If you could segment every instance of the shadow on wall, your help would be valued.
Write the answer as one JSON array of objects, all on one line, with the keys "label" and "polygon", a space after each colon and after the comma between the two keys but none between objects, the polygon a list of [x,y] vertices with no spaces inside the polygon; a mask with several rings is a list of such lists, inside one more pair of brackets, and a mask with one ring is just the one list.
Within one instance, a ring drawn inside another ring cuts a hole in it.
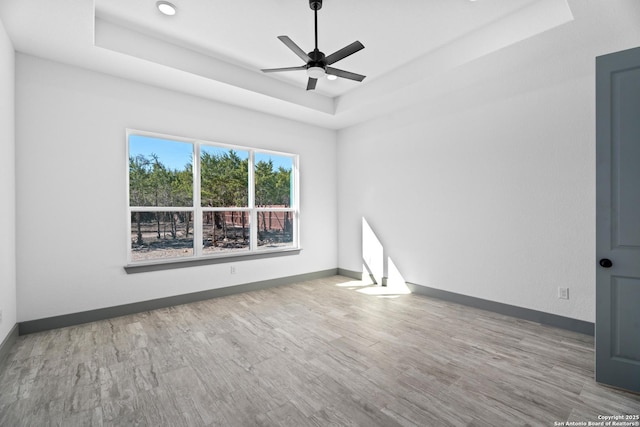
[{"label": "shadow on wall", "polygon": [[362,288],[359,292],[375,295],[390,295],[409,294],[410,292],[403,277],[393,261],[387,254],[384,247],[365,218],[363,216],[362,221],[362,244],[363,274],[363,281],[369,281],[370,284],[381,285],[381,286]]}]

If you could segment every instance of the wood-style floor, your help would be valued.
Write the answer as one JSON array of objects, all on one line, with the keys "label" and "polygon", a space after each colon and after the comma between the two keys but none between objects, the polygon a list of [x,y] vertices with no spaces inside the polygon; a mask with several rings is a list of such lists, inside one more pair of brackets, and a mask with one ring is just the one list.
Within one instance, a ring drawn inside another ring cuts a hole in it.
[{"label": "wood-style floor", "polygon": [[597,421],[599,415],[640,414],[640,397],[594,384],[593,337],[587,336],[416,295],[372,295],[361,292],[364,284],[339,276],[211,300],[20,337],[0,371],[0,426],[129,426],[356,426],[554,426],[554,422]]}]

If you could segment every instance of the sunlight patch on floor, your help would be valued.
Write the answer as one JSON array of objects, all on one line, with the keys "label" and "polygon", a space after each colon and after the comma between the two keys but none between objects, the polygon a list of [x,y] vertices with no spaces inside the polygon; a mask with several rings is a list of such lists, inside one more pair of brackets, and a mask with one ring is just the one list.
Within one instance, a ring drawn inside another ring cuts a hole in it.
[{"label": "sunlight patch on floor", "polygon": [[365,281],[363,281],[353,280],[348,282],[335,284],[337,285],[335,286],[353,290],[368,286],[371,286],[372,284]]},{"label": "sunlight patch on floor", "polygon": [[357,290],[359,292],[364,294],[377,296],[383,298],[396,298],[402,295],[410,294],[411,292],[407,285],[404,278],[391,258],[387,256],[387,272],[388,276],[386,279],[386,286],[382,286],[374,284]]},{"label": "sunlight patch on floor", "polygon": [[402,295],[410,294],[411,292],[404,282],[398,281],[389,281],[387,286],[383,286],[376,284],[372,284],[365,281],[354,280],[348,282],[336,284],[336,286],[363,294],[380,298],[387,298],[391,299],[400,297]]},{"label": "sunlight patch on floor", "polygon": [[382,297],[388,297],[392,296],[397,297],[401,295],[405,295],[411,293],[408,287],[403,283],[398,283],[393,285],[389,284],[386,286],[380,286],[376,285],[358,289],[356,291],[364,294]]},{"label": "sunlight patch on floor", "polygon": [[383,286],[362,281],[355,280],[334,285],[341,288],[358,292],[367,295],[382,298],[397,298],[403,295],[411,293],[405,284],[396,284],[389,286]]},{"label": "sunlight patch on floor", "polygon": [[388,286],[383,286],[365,281],[355,280],[337,284],[334,286],[350,290],[352,290],[367,295],[383,298],[396,298],[403,295],[412,293],[410,291],[404,282],[389,282]]}]

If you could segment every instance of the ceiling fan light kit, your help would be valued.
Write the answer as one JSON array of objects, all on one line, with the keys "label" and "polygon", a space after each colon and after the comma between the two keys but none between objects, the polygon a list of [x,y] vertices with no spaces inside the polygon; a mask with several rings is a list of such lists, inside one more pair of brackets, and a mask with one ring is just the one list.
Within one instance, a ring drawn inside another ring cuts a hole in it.
[{"label": "ceiling fan light kit", "polygon": [[322,77],[326,74],[324,68],[318,66],[314,66],[312,67],[307,68],[307,75],[311,78],[317,79]]},{"label": "ceiling fan light kit", "polygon": [[289,71],[306,70],[308,77],[307,90],[314,90],[318,79],[326,75],[330,81],[338,77],[361,82],[366,76],[330,67],[334,63],[339,61],[355,53],[364,48],[361,42],[356,41],[328,56],[318,49],[318,40],[317,13],[322,7],[322,0],[309,0],[309,6],[314,12],[315,43],[315,47],[312,52],[306,53],[287,36],[278,36],[278,38],[293,52],[307,64],[300,66],[270,69],[262,69],[264,73]]}]

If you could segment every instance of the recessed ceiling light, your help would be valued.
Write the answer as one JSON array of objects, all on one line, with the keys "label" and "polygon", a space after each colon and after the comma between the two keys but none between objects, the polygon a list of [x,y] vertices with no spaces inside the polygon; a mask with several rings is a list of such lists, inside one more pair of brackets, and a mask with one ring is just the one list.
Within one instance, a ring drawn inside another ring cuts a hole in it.
[{"label": "recessed ceiling light", "polygon": [[326,76],[328,80],[336,80],[338,77],[336,75],[328,74]]},{"label": "recessed ceiling light", "polygon": [[172,16],[176,14],[176,8],[172,3],[165,1],[158,1],[156,4],[159,11],[164,14],[170,16]]}]

